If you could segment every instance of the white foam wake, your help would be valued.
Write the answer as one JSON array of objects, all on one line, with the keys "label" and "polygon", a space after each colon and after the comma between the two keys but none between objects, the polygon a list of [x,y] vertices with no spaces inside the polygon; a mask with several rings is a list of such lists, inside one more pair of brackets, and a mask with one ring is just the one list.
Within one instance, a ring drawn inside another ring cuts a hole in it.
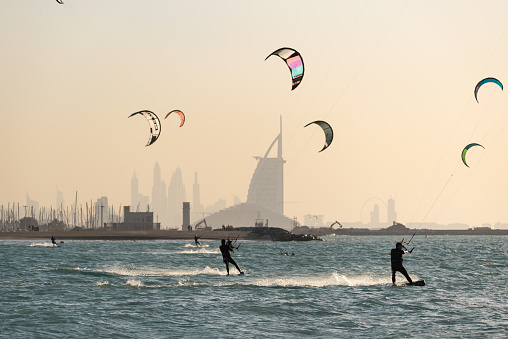
[{"label": "white foam wake", "polygon": [[255,281],[254,284],[258,286],[270,286],[293,287],[315,287],[338,286],[369,286],[382,285],[387,283],[386,278],[374,277],[365,275],[352,277],[347,277],[344,275],[334,272],[331,276],[315,277],[302,277],[266,278]]},{"label": "white foam wake", "polygon": [[34,247],[57,247],[53,244],[48,242],[43,242],[45,243],[32,243],[29,245],[27,246]]},{"label": "white foam wake", "polygon": [[[199,248],[199,246],[197,246],[194,244],[185,244],[184,247],[195,247]],[[207,244],[201,244],[200,248],[201,247],[205,248],[208,247],[210,246]]]},{"label": "white foam wake", "polygon": [[211,268],[207,266],[202,269],[187,270],[183,269],[173,269],[151,268],[136,268],[116,267],[112,267],[100,269],[86,269],[76,268],[76,270],[85,271],[104,273],[115,275],[133,277],[147,277],[178,276],[201,275],[222,275],[225,273],[221,273],[218,268]]}]

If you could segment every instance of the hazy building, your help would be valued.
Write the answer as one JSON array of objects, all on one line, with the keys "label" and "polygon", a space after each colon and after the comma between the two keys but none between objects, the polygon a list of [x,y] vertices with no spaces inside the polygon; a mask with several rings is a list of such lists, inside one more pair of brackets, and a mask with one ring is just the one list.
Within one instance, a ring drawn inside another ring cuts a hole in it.
[{"label": "hazy building", "polygon": [[136,172],[134,171],[131,181],[131,205],[134,209],[138,209],[140,206],[142,197],[140,193],[139,192],[139,184]]},{"label": "hazy building", "polygon": [[138,207],[140,208],[136,208],[136,212],[147,211],[149,211],[150,202],[150,198],[151,197],[142,195],[141,198],[141,202],[139,206]]},{"label": "hazy building", "polygon": [[391,198],[388,199],[387,208],[387,223],[389,224],[397,221],[397,214],[395,210],[394,203],[395,205],[395,200]]},{"label": "hazy building", "polygon": [[153,175],[153,181],[151,199],[151,208],[154,213],[155,216],[159,215],[161,211],[161,170],[159,165],[157,161],[154,166]]},{"label": "hazy building", "polygon": [[377,204],[375,204],[373,210],[370,214],[370,224],[373,225],[379,225],[379,205]]},{"label": "hazy building", "polygon": [[167,186],[164,180],[161,180],[160,187],[161,187],[160,192],[160,207],[155,220],[161,223],[161,225],[168,225],[169,221],[168,201],[167,198]]},{"label": "hazy building", "polygon": [[[184,201],[187,201],[185,191],[185,187],[183,183],[183,178],[182,173],[180,168],[177,168],[173,174],[168,188],[168,193],[167,198],[168,202],[169,222],[168,227],[171,228],[178,227],[182,222],[182,205]],[[183,225],[181,229],[186,230]]]},{"label": "hazy building", "polygon": [[[257,166],[254,172],[249,186],[247,202],[238,204],[221,210],[206,217],[207,225],[216,228],[220,228],[224,225],[231,225],[235,227],[253,227],[261,222],[265,225],[284,228],[289,230],[292,229],[293,220],[283,215],[284,198],[283,193],[283,167],[284,161],[282,155],[282,118],[280,124],[280,132],[271,144],[263,157],[254,157],[257,161]],[[274,159],[267,156],[277,142],[277,155]],[[203,220],[200,217],[196,222]]]},{"label": "hazy building", "polygon": [[201,203],[200,198],[200,187],[198,183],[198,174],[199,173],[195,172],[194,175],[193,194],[192,208],[192,212],[196,215],[199,213],[203,213],[204,209],[204,207]]},{"label": "hazy building", "polygon": [[213,205],[209,206],[207,206],[204,210],[205,214],[209,214],[217,212],[227,207],[227,203],[225,199],[218,199]]},{"label": "hazy building", "polygon": [[[283,202],[283,165],[285,162],[282,157],[282,118],[280,118],[280,133],[271,144],[263,157],[255,157],[258,163],[250,183],[247,198],[247,203],[252,204],[283,214],[284,203]],[[277,156],[274,158],[267,157],[275,144],[277,142]]]},{"label": "hazy building", "polygon": [[24,216],[32,218],[38,218],[39,204],[37,201],[33,200],[30,199],[28,193],[26,195],[26,204],[27,208],[26,215]]}]

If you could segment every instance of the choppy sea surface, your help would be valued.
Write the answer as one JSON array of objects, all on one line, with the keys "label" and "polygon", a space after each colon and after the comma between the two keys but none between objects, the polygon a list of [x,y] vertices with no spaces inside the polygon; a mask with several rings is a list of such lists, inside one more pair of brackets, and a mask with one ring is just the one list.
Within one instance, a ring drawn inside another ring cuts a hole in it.
[{"label": "choppy sea surface", "polygon": [[[242,269],[250,273],[242,276],[233,267],[228,277],[218,247],[220,242],[203,240],[204,248],[196,248],[193,241],[66,241],[57,248],[52,247],[49,241],[0,241],[0,338],[202,338],[236,338],[241,337],[300,338],[304,337],[341,338],[360,336],[371,338],[508,338],[508,236],[434,236],[426,238],[417,235],[410,244],[414,252],[405,256],[404,264],[413,280],[425,279],[427,286],[391,286],[390,251],[400,237],[325,237],[326,241],[295,243],[239,241],[240,248],[232,255]],[[398,274],[397,282],[402,284],[406,280]]]}]

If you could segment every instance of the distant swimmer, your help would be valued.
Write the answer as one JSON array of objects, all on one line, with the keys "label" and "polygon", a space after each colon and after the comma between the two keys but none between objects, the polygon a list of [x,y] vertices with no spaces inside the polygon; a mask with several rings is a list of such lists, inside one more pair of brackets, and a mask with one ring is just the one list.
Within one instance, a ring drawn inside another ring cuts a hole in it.
[{"label": "distant swimmer", "polygon": [[402,263],[403,261],[402,255],[406,254],[407,253],[407,249],[399,242],[396,243],[396,248],[391,250],[391,260],[392,278],[392,282],[395,286],[396,277],[395,279],[396,273],[397,271],[401,273],[406,278],[410,285],[414,284],[413,283],[412,279],[410,277],[407,272]]},{"label": "distant swimmer", "polygon": [[196,234],[194,238],[195,242],[195,244],[198,248],[198,246],[201,247],[202,247],[201,243],[197,240],[201,237],[198,237]]},{"label": "distant swimmer", "polygon": [[223,260],[226,266],[227,274],[228,276],[229,274],[229,263],[233,264],[238,270],[240,274],[244,274],[236,263],[231,257],[230,252],[234,252],[233,247],[231,244],[226,244],[226,240],[222,238],[221,242],[221,246],[219,248],[222,254]]},{"label": "distant swimmer", "polygon": [[54,236],[51,236],[51,241],[54,246],[58,246],[56,242],[56,240]]}]

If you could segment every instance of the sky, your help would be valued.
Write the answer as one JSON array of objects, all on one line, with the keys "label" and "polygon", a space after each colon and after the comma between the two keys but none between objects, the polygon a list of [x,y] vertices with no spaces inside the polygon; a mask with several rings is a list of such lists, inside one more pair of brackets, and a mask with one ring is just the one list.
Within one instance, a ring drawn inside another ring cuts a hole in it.
[{"label": "sky", "polygon": [[[394,198],[399,222],[464,223],[479,226],[484,223],[508,222],[508,162],[505,149],[508,144],[508,93],[492,83],[482,86],[476,103],[473,93],[476,84],[485,77],[494,77],[508,84],[508,1],[450,1],[368,0],[274,1],[64,0],[64,6],[53,0],[0,1],[0,77],[0,134],[2,162],[0,169],[0,205],[25,201],[27,193],[42,206],[55,205],[57,186],[69,205],[78,191],[78,204],[106,195],[114,206],[130,204],[130,181],[135,170],[142,194],[151,195],[154,163],[158,162],[167,185],[178,166],[182,171],[188,197],[191,201],[194,172],[198,172],[202,204],[211,205],[223,197],[230,206],[237,195],[244,202],[256,163],[254,156],[262,156],[278,133],[282,116],[283,134],[285,215],[302,219],[304,214],[325,215],[325,220],[366,221],[376,199]],[[292,47],[301,53],[306,68],[303,82],[292,92],[288,67],[278,57],[264,58],[280,47]],[[151,110],[161,118],[161,137],[151,146],[145,147],[149,136],[148,125],[141,116],[127,117],[138,110]],[[323,153],[324,136],[317,126],[302,127],[315,120],[326,120],[334,129],[334,141]],[[463,148],[472,141],[484,145],[468,151],[469,168],[463,165],[460,156]],[[176,115],[164,120],[165,113],[178,108],[186,113],[186,124],[180,128]],[[386,219],[385,209],[381,207],[381,221]]]}]

